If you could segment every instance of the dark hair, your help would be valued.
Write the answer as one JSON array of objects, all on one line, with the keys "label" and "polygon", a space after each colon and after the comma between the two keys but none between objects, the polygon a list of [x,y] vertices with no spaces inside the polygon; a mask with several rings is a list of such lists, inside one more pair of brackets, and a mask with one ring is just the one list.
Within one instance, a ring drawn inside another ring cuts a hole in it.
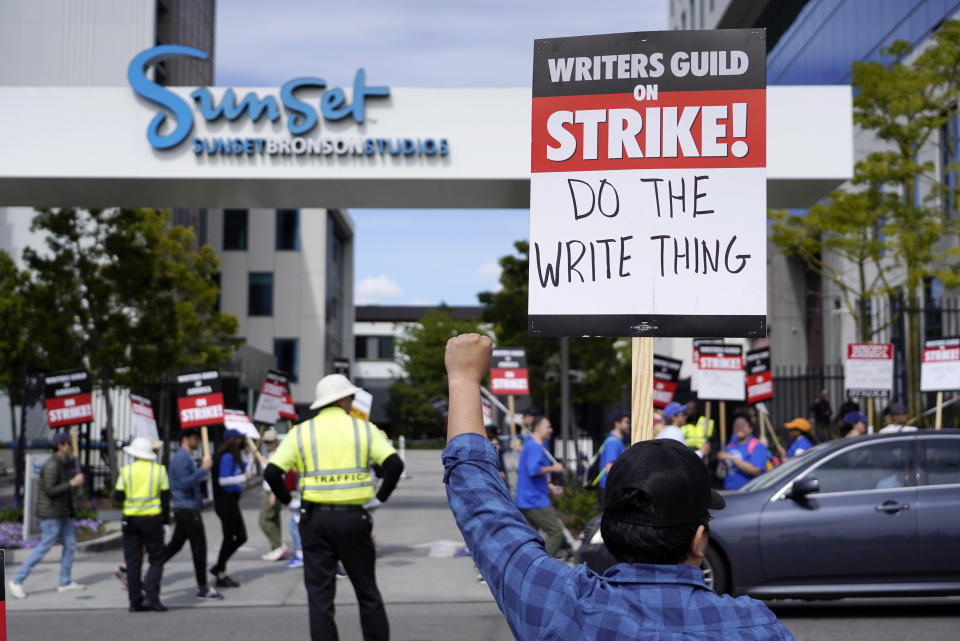
[{"label": "dark hair", "polygon": [[487,425],[485,428],[486,434],[488,439],[499,439],[499,432],[498,428],[494,425]]},{"label": "dark hair", "polygon": [[547,420],[547,417],[542,415],[535,415],[530,427],[531,431],[536,429],[540,424]]},{"label": "dark hair", "polygon": [[199,437],[200,435],[200,430],[196,428],[188,428],[181,430],[180,435],[181,440],[185,438],[194,437],[194,436]]},{"label": "dark hair", "polygon": [[240,437],[232,437],[225,440],[219,447],[216,452],[217,463],[217,467],[219,467],[219,461],[225,453],[230,453],[237,464],[241,464],[241,455],[240,453],[243,441]]},{"label": "dark hair", "polygon": [[605,514],[601,522],[601,531],[604,543],[609,551],[618,562],[670,565],[681,564],[687,557],[690,546],[699,525],[704,525],[709,532],[708,524],[702,523],[672,527],[654,527],[623,521]]},{"label": "dark hair", "polygon": [[541,412],[540,408],[535,405],[530,404],[523,411],[523,415],[540,416]]},{"label": "dark hair", "polygon": [[739,418],[745,420],[750,427],[754,430],[756,429],[751,415],[747,411],[743,410],[737,410],[733,415],[731,421],[731,425]]}]

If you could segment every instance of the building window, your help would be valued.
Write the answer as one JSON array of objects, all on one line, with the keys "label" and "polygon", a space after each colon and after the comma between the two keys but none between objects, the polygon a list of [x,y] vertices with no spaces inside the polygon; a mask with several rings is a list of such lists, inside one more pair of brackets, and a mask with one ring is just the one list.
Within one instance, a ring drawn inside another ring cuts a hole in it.
[{"label": "building window", "polygon": [[277,360],[278,369],[285,372],[289,375],[291,382],[298,382],[299,376],[299,340],[295,338],[275,338],[273,345],[273,352]]},{"label": "building window", "polygon": [[221,272],[218,272],[213,275],[212,280],[217,289],[217,297],[215,305],[215,311],[218,312],[222,311],[221,308],[221,298],[222,294],[221,287]]},{"label": "building window", "polygon": [[681,14],[681,30],[686,30],[687,27],[686,22],[686,13],[682,11]]},{"label": "building window", "polygon": [[[695,0],[690,0],[690,29],[696,29],[695,20]],[[702,23],[701,26],[702,29]]]},{"label": "building window", "polygon": [[958,156],[960,149],[960,123],[958,123],[958,115],[955,110],[941,128],[941,182],[948,188],[944,190],[943,206],[949,218],[954,218],[959,214],[955,195],[957,190]]},{"label": "building window", "polygon": [[700,25],[701,29],[705,28],[705,18],[704,13],[706,0],[700,0]]},{"label": "building window", "polygon": [[292,250],[296,251],[300,250],[300,242],[299,209],[276,209],[276,250]]},{"label": "building window", "polygon": [[267,272],[249,272],[248,289],[248,316],[272,316],[273,288],[273,273]]},{"label": "building window", "polygon": [[244,209],[225,209],[223,213],[224,217],[223,250],[248,250],[248,210]]},{"label": "building window", "polygon": [[394,336],[355,336],[355,358],[359,360],[393,360],[394,356]]}]

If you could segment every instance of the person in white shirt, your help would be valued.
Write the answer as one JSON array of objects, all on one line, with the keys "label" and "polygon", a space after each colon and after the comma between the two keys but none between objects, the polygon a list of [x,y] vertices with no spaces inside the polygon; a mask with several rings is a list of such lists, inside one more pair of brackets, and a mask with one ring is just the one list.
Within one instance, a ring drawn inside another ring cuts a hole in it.
[{"label": "person in white shirt", "polygon": [[[670,402],[663,411],[664,420],[668,422],[656,436],[655,439],[673,439],[685,444],[685,442],[682,426],[687,421],[686,407],[678,402]],[[697,454],[702,458],[702,456],[698,450]]]}]

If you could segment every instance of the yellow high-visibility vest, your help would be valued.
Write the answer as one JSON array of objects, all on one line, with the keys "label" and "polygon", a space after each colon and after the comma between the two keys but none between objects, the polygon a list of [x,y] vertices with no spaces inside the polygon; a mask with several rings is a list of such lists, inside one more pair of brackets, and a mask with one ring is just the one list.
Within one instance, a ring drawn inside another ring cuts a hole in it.
[{"label": "yellow high-visibility vest", "polygon": [[125,493],[123,508],[123,516],[147,516],[158,515],[162,512],[160,495],[162,491],[169,490],[169,481],[165,467],[154,462],[141,459],[121,468],[119,473],[115,489]]},{"label": "yellow high-visibility vest", "polygon": [[714,429],[714,420],[711,419],[708,424],[706,417],[702,416],[698,419],[696,424],[689,423],[682,426],[682,430],[685,441],[689,448],[698,449],[712,437]]},{"label": "yellow high-visibility vest", "polygon": [[298,481],[301,498],[304,502],[363,505],[374,496],[374,486],[370,468],[372,462],[381,463],[395,451],[386,439],[372,423],[351,416],[338,407],[327,407],[312,419],[292,428],[269,461],[285,471],[295,466],[299,475]]}]

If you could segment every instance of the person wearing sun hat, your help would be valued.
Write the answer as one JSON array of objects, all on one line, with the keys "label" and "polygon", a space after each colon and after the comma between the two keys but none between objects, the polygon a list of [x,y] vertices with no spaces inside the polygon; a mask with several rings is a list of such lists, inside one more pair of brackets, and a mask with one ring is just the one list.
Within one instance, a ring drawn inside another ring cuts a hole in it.
[{"label": "person wearing sun hat", "polygon": [[[169,480],[165,466],[156,463],[156,456],[151,439],[144,437],[137,437],[122,450],[135,460],[120,469],[115,487],[115,496],[123,506],[123,517],[122,528],[125,564],[127,568],[128,595],[131,612],[156,611],[166,611],[166,607],[161,603],[159,597],[163,566],[164,541],[163,528],[169,496]],[[141,577],[143,555],[145,547],[150,563],[145,579]]]},{"label": "person wearing sun hat", "polygon": [[[403,463],[390,443],[376,425],[349,415],[355,393],[360,390],[341,374],[330,374],[318,381],[312,409],[321,410],[314,418],[293,427],[270,458],[263,477],[283,505],[290,504],[291,495],[284,485],[284,476],[292,467],[298,471],[301,508],[299,531],[303,546],[304,580],[307,592],[310,635],[313,640],[338,638],[334,615],[335,574],[338,560],[342,562],[357,595],[363,640],[371,641],[389,638],[389,623],[375,577],[376,554],[372,538],[372,511],[389,498],[403,471]],[[369,468],[373,462],[383,469],[383,479],[379,489],[375,489]]]},{"label": "person wearing sun hat", "polygon": [[447,342],[445,359],[449,389],[448,443],[443,452],[444,481],[449,505],[466,544],[515,638],[522,640],[544,639],[609,641],[634,638],[695,639],[702,641],[792,641],[792,635],[763,603],[747,597],[734,598],[717,594],[706,583],[700,566],[708,550],[710,511],[724,508],[724,498],[712,489],[707,468],[688,446],[667,438],[634,444],[615,460],[607,476],[605,508],[600,522],[603,541],[618,562],[601,576],[582,565],[572,567],[550,558],[542,542],[511,501],[496,471],[497,455],[483,432],[479,384],[489,371],[492,344],[487,337],[466,333]]},{"label": "person wearing sun hat", "polygon": [[790,458],[800,455],[814,446],[809,437],[812,426],[808,420],[802,417],[798,417],[789,422],[785,423],[784,426],[789,431],[790,445],[785,454],[785,458]]}]

